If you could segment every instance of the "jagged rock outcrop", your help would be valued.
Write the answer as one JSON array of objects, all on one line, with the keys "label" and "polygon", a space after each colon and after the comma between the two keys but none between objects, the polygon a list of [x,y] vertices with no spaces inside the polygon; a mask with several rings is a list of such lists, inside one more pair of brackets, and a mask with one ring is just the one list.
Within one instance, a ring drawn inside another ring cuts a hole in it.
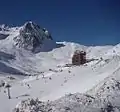
[{"label": "jagged rock outcrop", "polygon": [[5,25],[7,24],[4,24],[0,25],[0,31],[8,31],[9,30],[9,26]]},{"label": "jagged rock outcrop", "polygon": [[21,29],[20,28],[19,34],[18,36],[14,38],[15,44],[17,46],[20,48],[23,48],[27,50],[34,51],[38,46],[40,47],[45,40],[52,40],[51,34],[44,28],[42,28],[38,25],[36,23],[29,21],[31,22],[26,22]]}]

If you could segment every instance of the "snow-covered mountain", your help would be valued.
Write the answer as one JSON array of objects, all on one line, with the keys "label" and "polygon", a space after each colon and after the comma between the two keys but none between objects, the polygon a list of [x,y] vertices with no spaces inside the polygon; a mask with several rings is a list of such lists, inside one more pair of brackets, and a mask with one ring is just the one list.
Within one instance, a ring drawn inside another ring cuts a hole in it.
[{"label": "snow-covered mountain", "polygon": [[[0,25],[0,106],[0,112],[54,112],[116,112],[120,112],[120,65],[120,54],[119,50],[120,46],[119,44],[114,46],[86,46],[71,42],[55,42],[53,37],[51,35],[46,29],[41,27],[35,23],[30,21],[19,27],[10,27],[6,25]],[[81,66],[71,66],[72,57],[75,50],[82,50],[86,51],[89,62]],[[7,84],[11,85],[10,89],[10,93],[11,99],[8,99],[6,86]]]},{"label": "snow-covered mountain", "polygon": [[[18,48],[23,48],[27,50],[34,51],[35,51],[37,47],[41,47],[44,41],[53,40],[49,32],[44,28],[44,29],[40,27],[40,26],[35,23],[31,22],[26,22],[28,23],[25,23],[23,27],[20,29],[19,34],[19,35],[14,38],[16,46],[20,47]],[[47,47],[49,47],[48,45]]]},{"label": "snow-covered mountain", "polygon": [[[29,74],[33,75],[33,73],[35,74],[40,71],[39,70],[35,70],[38,65],[36,65],[37,60],[39,62],[41,57],[36,57],[36,53],[42,52],[46,52],[50,51],[55,48],[58,47],[56,43],[52,38],[51,34],[44,28],[42,28],[38,25],[37,24],[30,21],[31,22],[26,22],[23,26],[19,27],[12,27],[12,28],[5,25],[1,25],[0,28],[1,28],[0,33],[0,60],[0,65],[2,68],[1,70],[0,68],[0,72],[4,72],[13,74],[21,74],[25,75]],[[9,63],[5,62],[8,61],[9,61]],[[31,67],[32,65],[33,67],[33,68]],[[34,60],[36,61],[31,61]],[[27,66],[27,70],[26,68]],[[35,57],[37,58],[34,58]],[[6,67],[3,67],[4,66]],[[19,70],[19,73],[18,72]]]}]

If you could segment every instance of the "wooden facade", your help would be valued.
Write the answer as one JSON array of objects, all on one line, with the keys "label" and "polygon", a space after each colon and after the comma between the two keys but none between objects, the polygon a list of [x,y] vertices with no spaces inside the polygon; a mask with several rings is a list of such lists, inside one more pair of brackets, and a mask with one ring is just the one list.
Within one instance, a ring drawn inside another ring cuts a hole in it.
[{"label": "wooden facade", "polygon": [[72,64],[75,65],[81,65],[86,63],[86,52],[82,51],[76,50],[73,55],[72,60]]}]

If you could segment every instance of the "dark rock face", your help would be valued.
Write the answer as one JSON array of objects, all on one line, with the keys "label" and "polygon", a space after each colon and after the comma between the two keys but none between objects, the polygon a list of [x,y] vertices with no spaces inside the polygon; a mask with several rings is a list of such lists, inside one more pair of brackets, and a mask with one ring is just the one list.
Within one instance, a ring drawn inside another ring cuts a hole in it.
[{"label": "dark rock face", "polygon": [[19,36],[15,37],[14,40],[16,42],[16,46],[20,47],[21,48],[25,48],[27,50],[34,51],[36,47],[40,46],[44,40],[52,40],[52,38],[50,34],[47,30],[42,28],[38,25],[35,23],[31,22],[27,22],[27,24],[26,22],[22,28],[21,28]]}]

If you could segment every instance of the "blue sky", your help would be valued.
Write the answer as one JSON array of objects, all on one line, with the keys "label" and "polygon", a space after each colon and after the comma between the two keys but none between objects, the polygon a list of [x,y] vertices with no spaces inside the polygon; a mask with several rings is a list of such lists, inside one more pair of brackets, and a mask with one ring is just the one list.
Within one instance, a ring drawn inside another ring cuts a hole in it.
[{"label": "blue sky", "polygon": [[120,42],[120,0],[1,0],[0,3],[0,24],[4,23],[10,25],[20,25],[24,23],[26,21],[31,20],[46,28],[52,33],[53,37],[55,40],[66,41],[72,41],[80,43],[86,45],[101,45],[112,44],[116,44]]}]

